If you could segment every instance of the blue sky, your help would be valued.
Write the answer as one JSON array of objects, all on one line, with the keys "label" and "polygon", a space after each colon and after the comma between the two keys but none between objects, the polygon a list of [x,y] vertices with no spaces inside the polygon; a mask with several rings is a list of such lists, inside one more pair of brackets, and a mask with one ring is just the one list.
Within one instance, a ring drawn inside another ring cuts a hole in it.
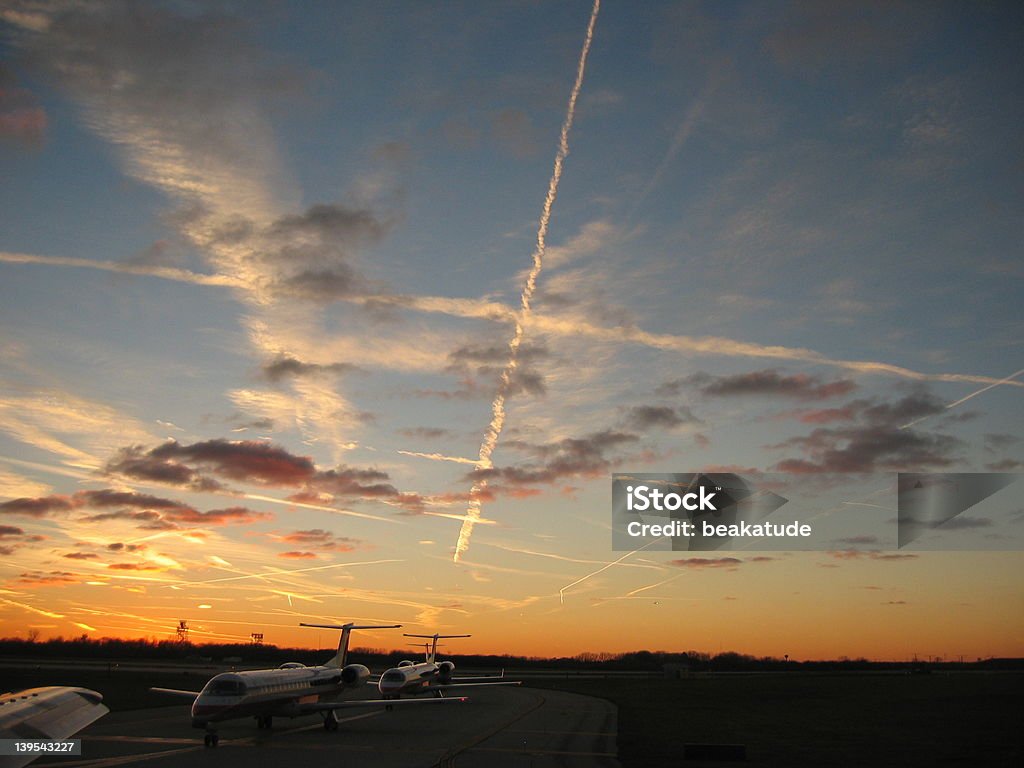
[{"label": "blue sky", "polygon": [[[599,9],[574,112],[567,112],[591,3],[21,3],[0,12],[0,524],[5,525],[0,620],[46,632],[157,633],[180,612],[200,613],[211,636],[236,632],[258,604],[295,643],[292,619],[362,615],[448,629],[475,622],[504,634],[512,617],[529,616],[550,652],[620,648],[623,641],[600,620],[601,606],[653,583],[672,601],[707,601],[704,626],[716,626],[733,603],[764,602],[768,582],[806,583],[837,565],[893,597],[854,603],[850,627],[905,609],[922,645],[940,633],[943,602],[930,577],[956,567],[969,593],[981,562],[1000,575],[982,586],[976,634],[957,638],[965,653],[1020,652],[1024,627],[991,609],[1023,602],[1019,555],[929,553],[886,563],[816,553],[760,562],[683,564],[653,555],[588,576],[613,559],[607,537],[610,472],[682,472],[714,467],[820,476],[840,470],[880,493],[896,471],[1021,471],[1021,344],[1022,12],[1014,4],[604,3]],[[562,125],[573,118],[530,313],[518,314]],[[898,654],[906,629],[885,636],[808,644],[806,654]],[[659,602],[629,603],[657,646],[681,643]],[[78,613],[98,589],[125,617],[109,626]],[[460,564],[451,557],[468,509],[479,502],[482,519]],[[723,640],[742,651],[791,652],[754,638],[750,623]],[[245,575],[246,590],[224,591],[216,607],[198,582]],[[478,458],[501,394],[505,413],[489,465]],[[777,606],[817,621],[816,600],[774,595]],[[328,570],[267,578],[261,569],[324,567]],[[844,597],[854,585],[827,579],[819,588]],[[583,576],[573,604],[559,590]],[[509,369],[516,320],[523,340]]]}]

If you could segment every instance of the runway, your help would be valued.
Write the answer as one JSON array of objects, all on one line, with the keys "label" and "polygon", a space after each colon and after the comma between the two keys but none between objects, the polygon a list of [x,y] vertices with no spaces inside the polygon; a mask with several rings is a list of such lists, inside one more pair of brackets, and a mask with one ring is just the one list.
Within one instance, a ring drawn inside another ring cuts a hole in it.
[{"label": "runway", "polygon": [[401,708],[391,712],[350,710],[342,715],[338,732],[326,732],[318,716],[275,720],[273,731],[259,731],[251,719],[225,722],[219,729],[220,746],[212,749],[202,746],[203,731],[190,728],[187,707],[177,706],[108,714],[78,735],[82,740],[82,756],[57,759],[48,757],[33,762],[32,768],[98,768],[144,764],[159,768],[207,766],[211,768],[267,768],[342,761],[345,766],[380,766],[384,768],[476,767],[517,768],[524,766],[553,766],[618,768],[616,707],[604,700],[558,691],[506,687],[475,690],[469,703]]}]

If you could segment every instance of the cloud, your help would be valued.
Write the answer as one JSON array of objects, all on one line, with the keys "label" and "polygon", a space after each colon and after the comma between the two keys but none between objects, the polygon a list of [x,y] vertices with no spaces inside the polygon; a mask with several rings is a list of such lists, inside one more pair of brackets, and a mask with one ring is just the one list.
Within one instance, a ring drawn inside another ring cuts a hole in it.
[{"label": "cloud", "polygon": [[711,558],[692,557],[668,561],[668,564],[680,568],[693,568],[697,569],[710,568],[736,568],[744,562],[740,559],[731,557]]},{"label": "cloud", "polygon": [[505,446],[516,448],[533,456],[535,461],[508,467],[497,467],[475,470],[466,477],[471,480],[485,480],[493,484],[525,485],[530,484],[550,484],[569,477],[594,477],[605,473],[623,459],[619,451],[637,443],[640,438],[635,434],[611,430],[589,433],[579,438],[566,438],[549,444],[533,444],[520,441],[506,441]]},{"label": "cloud", "polygon": [[931,527],[940,530],[971,530],[981,528],[992,527],[993,521],[989,518],[975,518],[959,515],[947,521],[932,524]]},{"label": "cloud", "polygon": [[373,498],[396,496],[400,495],[398,490],[392,484],[383,482],[389,478],[387,473],[377,470],[339,466],[337,468],[316,473],[311,483],[312,487],[319,491],[324,491],[337,495]]},{"label": "cloud", "polygon": [[21,573],[15,583],[26,586],[64,586],[68,584],[76,584],[80,582],[74,573],[59,571],[42,572],[40,571],[29,572]]},{"label": "cloud", "polygon": [[782,460],[775,465],[775,471],[795,473],[827,473],[887,471],[904,471],[915,468],[946,467],[954,463],[951,453],[963,445],[962,441],[947,435],[931,435],[879,426],[867,426],[844,429],[817,429],[807,436],[793,438],[773,447],[795,446],[801,448],[811,459],[794,458]]},{"label": "cloud", "polygon": [[6,470],[0,467],[0,499],[7,499],[44,496],[52,490],[49,485]]},{"label": "cloud", "polygon": [[[213,525],[242,524],[272,519],[272,515],[240,507],[200,511],[179,501],[128,491],[104,489],[77,492],[70,496],[52,496],[33,499],[17,499],[0,505],[0,513],[40,518],[55,515],[63,516],[78,510],[109,510],[83,516],[79,519],[86,522],[97,523],[120,520],[138,523],[140,528],[151,530],[171,530],[180,525]],[[110,545],[111,551],[118,551],[126,546],[122,544]],[[136,545],[128,545],[131,552]]]},{"label": "cloud", "polygon": [[925,390],[918,389],[893,402],[855,401],[847,405],[857,422],[846,427],[819,428],[804,436],[794,437],[768,448],[798,447],[806,457],[784,459],[775,465],[775,471],[799,473],[902,471],[918,468],[946,467],[954,463],[954,453],[963,446],[963,441],[948,435],[922,432],[904,427],[906,420],[942,412],[945,408],[943,403]]},{"label": "cloud", "polygon": [[145,544],[127,544],[120,542],[117,542],[106,545],[106,549],[113,552],[119,552],[123,551],[128,552],[133,552],[142,550],[147,548]]},{"label": "cloud", "polygon": [[137,523],[139,528],[145,530],[174,530],[177,526],[167,520],[158,512],[151,510],[138,510],[123,509],[92,515],[82,518],[85,522],[96,523],[115,521],[125,521]]},{"label": "cloud", "polygon": [[870,544],[879,544],[878,536],[868,535],[858,535],[854,536],[836,539],[834,543],[852,546]]},{"label": "cloud", "polygon": [[17,550],[32,542],[37,542],[46,540],[46,536],[33,534],[26,534],[22,528],[16,526],[4,525],[0,525],[0,554],[6,557],[11,555]]},{"label": "cloud", "polygon": [[697,387],[704,395],[716,397],[745,396],[787,397],[805,400],[819,400],[848,394],[858,386],[850,379],[842,379],[826,382],[817,377],[804,374],[785,375],[772,368],[748,373],[717,377],[704,373],[699,373],[689,377],[689,383]]},{"label": "cloud", "polygon": [[687,424],[696,424],[703,423],[686,407],[676,407],[649,405],[631,406],[627,411],[624,421],[627,427],[642,432],[653,428],[668,429]]},{"label": "cloud", "polygon": [[306,482],[314,476],[316,470],[311,459],[294,455],[282,448],[262,441],[230,441],[223,439],[213,439],[184,446],[173,439],[150,450],[146,456],[159,461],[169,461],[184,460],[224,478],[263,485],[280,486],[295,486]]},{"label": "cloud", "polygon": [[264,377],[273,382],[277,382],[292,377],[329,374],[341,374],[361,370],[358,366],[347,363],[318,364],[303,362],[293,357],[281,356],[261,367]]},{"label": "cloud", "polygon": [[842,550],[827,553],[835,559],[844,560],[865,560],[888,561],[896,562],[913,560],[918,558],[918,554],[900,553],[889,553],[872,550],[868,551],[864,550]]},{"label": "cloud", "polygon": [[398,429],[398,433],[406,437],[433,441],[453,436],[453,432],[449,429],[433,427],[415,427],[411,428]]},{"label": "cloud", "polygon": [[[388,473],[375,469],[339,465],[331,469],[319,469],[309,456],[298,456],[275,444],[263,441],[233,441],[215,439],[183,445],[172,439],[149,450],[140,445],[122,449],[106,467],[106,472],[134,479],[155,481],[190,489],[227,491],[220,478],[264,487],[296,489],[287,499],[294,502],[324,506],[333,502],[335,497],[382,502],[416,514],[423,511],[425,500],[416,493],[403,492],[390,483]],[[187,523],[193,520],[211,523],[229,519],[222,509],[218,515],[193,511],[166,520]],[[256,520],[261,513],[236,514],[239,522]]]},{"label": "cloud", "polygon": [[994,472],[1006,472],[1024,469],[1024,461],[1010,459],[1007,459],[985,465],[987,469]]},{"label": "cloud", "polygon": [[1006,433],[989,433],[984,435],[984,443],[986,451],[995,452],[1005,450],[1021,442],[1021,438],[1019,436]]},{"label": "cloud", "polygon": [[906,421],[940,413],[945,410],[945,404],[929,392],[923,389],[918,389],[892,403],[881,403],[868,406],[863,409],[862,416],[874,424],[899,425]]},{"label": "cloud", "polygon": [[101,508],[118,507],[125,507],[147,509],[155,509],[165,511],[176,511],[190,508],[180,502],[155,496],[128,491],[118,491],[110,489],[87,491],[76,492],[72,497],[75,507]]},{"label": "cloud", "polygon": [[71,552],[63,555],[63,557],[69,559],[84,560],[99,559],[98,555],[94,553],[78,552]]},{"label": "cloud", "polygon": [[86,399],[61,390],[38,388],[33,395],[19,396],[7,393],[0,395],[0,432],[5,432],[16,440],[62,458],[64,462],[73,466],[94,469],[102,463],[94,456],[107,454],[118,444],[152,439],[144,425],[104,404]]},{"label": "cloud", "polygon": [[[297,530],[286,534],[276,534],[272,537],[280,541],[305,547],[313,547],[320,551],[347,552],[357,550],[362,543],[359,539],[344,537],[336,537],[332,532],[322,529]],[[286,553],[279,556],[288,556]]]},{"label": "cloud", "polygon": [[150,481],[166,485],[210,491],[222,488],[221,484],[209,477],[205,477],[186,465],[155,456],[146,452],[142,446],[130,446],[119,450],[115,456],[106,464],[104,471],[108,474],[116,474],[137,480]]},{"label": "cloud", "polygon": [[30,146],[38,146],[43,143],[48,125],[47,115],[32,92],[16,86],[16,78],[10,66],[0,61],[0,141],[9,141]]},{"label": "cloud", "polygon": [[161,568],[157,566],[149,564],[129,563],[113,563],[107,565],[107,568],[112,570],[135,571],[152,571],[161,570]]},{"label": "cloud", "polygon": [[[101,265],[97,268],[132,271],[204,284],[231,286],[249,313],[243,320],[253,323],[249,341],[261,360],[285,356],[312,363],[325,363],[293,348],[300,340],[323,335],[316,326],[322,315],[316,306],[303,306],[296,298],[315,302],[372,295],[380,288],[364,277],[355,259],[360,251],[387,235],[392,223],[362,201],[321,203],[298,209],[301,195],[279,159],[269,109],[302,93],[310,74],[283,60],[254,36],[248,15],[233,15],[224,7],[208,9],[169,5],[142,5],[125,0],[100,3],[51,4],[33,14],[8,18],[18,29],[13,38],[25,61],[65,90],[82,108],[85,124],[117,149],[128,175],[170,197],[177,210],[165,219],[208,263],[214,274],[206,276],[151,264]],[[240,406],[299,428],[306,438],[334,442],[340,451],[352,438],[342,436],[352,422],[346,400],[329,388],[301,385],[292,378],[290,402],[270,415],[263,410],[268,401],[244,392],[231,394]],[[120,445],[152,439],[134,437],[116,441]],[[93,266],[81,259],[76,266]]]},{"label": "cloud", "polygon": [[192,525],[212,525],[243,524],[274,519],[273,514],[254,511],[245,507],[238,506],[229,508],[209,510],[204,512],[188,508],[182,508],[165,517],[177,523]]},{"label": "cloud", "polygon": [[500,386],[508,398],[521,393],[540,397],[547,393],[543,375],[532,366],[537,362],[550,358],[550,353],[545,346],[537,344],[522,344],[515,367],[507,372],[507,382],[504,378],[509,355],[508,345],[474,345],[468,344],[456,348],[449,353],[446,371],[462,376],[462,388],[454,391],[442,391],[420,390],[418,394],[437,396],[446,399],[457,399],[492,398]]},{"label": "cloud", "polygon": [[826,424],[835,422],[850,421],[854,420],[858,414],[858,409],[855,404],[833,408],[813,409],[799,409],[778,414],[783,418],[792,417],[805,424]]},{"label": "cloud", "polygon": [[404,494],[386,480],[390,479],[386,472],[342,465],[326,470],[318,469],[310,457],[294,455],[282,447],[263,441],[233,441],[214,439],[186,445],[171,440],[149,450],[137,445],[123,450],[107,465],[107,471],[136,479],[155,480],[182,487],[213,489],[221,489],[220,478],[267,487],[301,489],[290,498],[302,501],[313,499],[322,504],[322,494],[367,499],[386,499],[410,509],[419,507],[421,500],[414,494]]},{"label": "cloud", "polygon": [[39,518],[49,516],[55,513],[70,511],[73,507],[72,503],[68,497],[60,496],[49,496],[40,498],[19,498],[8,502],[0,503],[0,513]]}]

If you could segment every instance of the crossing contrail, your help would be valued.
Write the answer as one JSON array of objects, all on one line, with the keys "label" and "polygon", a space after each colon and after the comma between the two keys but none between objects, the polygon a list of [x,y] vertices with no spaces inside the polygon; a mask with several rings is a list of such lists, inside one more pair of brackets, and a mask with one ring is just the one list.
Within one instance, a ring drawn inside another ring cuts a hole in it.
[{"label": "crossing contrail", "polygon": [[[538,277],[543,267],[547,233],[552,208],[556,198],[564,161],[569,151],[568,138],[573,123],[576,104],[583,82],[586,64],[600,7],[600,0],[594,0],[585,38],[578,63],[575,81],[571,91],[548,189],[539,220],[532,266],[521,294],[519,312],[516,317],[514,333],[509,343],[509,357],[501,376],[497,392],[492,405],[492,418],[480,446],[478,466],[481,470],[493,468],[491,458],[505,422],[505,401],[511,378],[518,365],[518,352],[524,333],[524,324],[531,312],[531,302]],[[467,507],[466,517],[460,530],[453,561],[458,562],[461,555],[468,547],[474,526],[481,517],[481,502],[478,495],[487,487],[487,478],[475,481],[471,491],[472,500]]]},{"label": "crossing contrail", "polygon": [[[998,381],[994,382],[959,399],[946,405],[945,410],[951,409],[997,386],[1013,383],[1015,379],[1024,374],[1024,369],[1021,369]],[[900,426],[900,429],[906,429],[917,424],[935,414],[928,414],[917,419]]]}]

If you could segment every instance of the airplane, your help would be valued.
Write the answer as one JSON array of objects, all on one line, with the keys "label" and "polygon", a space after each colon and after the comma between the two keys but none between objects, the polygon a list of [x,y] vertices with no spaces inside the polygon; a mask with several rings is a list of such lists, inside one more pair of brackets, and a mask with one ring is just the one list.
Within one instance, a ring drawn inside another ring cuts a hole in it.
[{"label": "airplane", "polygon": [[[62,686],[47,686],[0,695],[0,739],[39,740],[65,740],[110,711],[102,702],[103,697],[100,693],[86,688]],[[51,756],[56,753],[42,752],[34,752],[0,757],[0,764],[5,768],[20,768],[43,754]]]},{"label": "airplane", "polygon": [[[395,702],[390,700],[338,701],[337,697],[342,693],[366,685],[371,671],[361,664],[347,664],[347,657],[350,635],[353,630],[398,628],[402,625],[373,626],[352,624],[336,625],[300,623],[300,626],[342,630],[336,655],[322,665],[309,667],[296,662],[289,662],[276,669],[268,669],[221,673],[215,676],[199,692],[151,687],[151,691],[193,699],[191,714],[192,727],[206,729],[204,746],[217,747],[216,724],[226,720],[254,716],[259,729],[271,729],[274,716],[291,718],[314,713],[322,715],[326,731],[335,731],[338,727],[337,710],[345,708],[384,706],[389,710]],[[466,698],[449,700],[463,702]],[[407,703],[435,703],[427,701]]]},{"label": "airplane", "polygon": [[388,670],[382,675],[378,683],[378,689],[385,700],[398,700],[403,694],[414,695],[430,692],[437,699],[444,699],[444,692],[451,689],[490,685],[521,685],[520,681],[503,681],[504,672],[499,676],[466,677],[458,678],[453,677],[455,665],[452,661],[436,662],[436,652],[439,639],[460,638],[472,637],[469,635],[429,635],[405,634],[406,637],[422,638],[432,641],[429,648],[425,653],[425,661],[420,663],[407,660],[401,662],[398,666]]}]

